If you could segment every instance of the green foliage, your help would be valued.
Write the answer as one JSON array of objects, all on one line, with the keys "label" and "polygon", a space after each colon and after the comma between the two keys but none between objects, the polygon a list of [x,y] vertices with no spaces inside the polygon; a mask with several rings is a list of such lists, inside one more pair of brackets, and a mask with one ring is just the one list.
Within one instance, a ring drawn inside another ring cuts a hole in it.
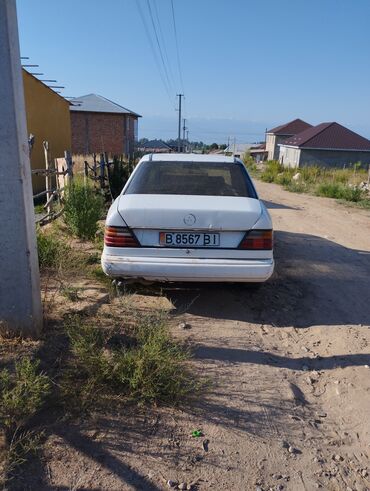
[{"label": "green foliage", "polygon": [[129,177],[130,173],[130,166],[128,163],[119,161],[116,157],[113,162],[113,166],[109,169],[109,179],[111,192],[114,199],[119,195],[127,181]]},{"label": "green foliage", "polygon": [[50,391],[50,382],[48,377],[44,374],[38,372],[39,362],[33,362],[28,358],[24,358],[20,362],[16,363],[14,380],[10,375],[9,371],[5,369],[0,372],[0,423],[7,429],[15,429],[19,427],[40,409]]},{"label": "green foliage", "polygon": [[284,171],[280,173],[279,173],[274,180],[275,183],[286,186],[291,184],[292,174],[290,171]]},{"label": "green foliage", "polygon": [[354,186],[354,187],[345,186],[341,184],[333,182],[335,183],[324,183],[320,184],[316,190],[317,195],[331,198],[342,199],[347,201],[358,202],[364,199],[364,192],[359,188]]},{"label": "green foliage", "polygon": [[[82,377],[80,381],[83,399],[85,403],[92,399],[96,402],[97,394],[124,396],[140,402],[158,402],[173,404],[185,397],[190,392],[195,389],[196,384],[184,364],[189,356],[188,351],[177,342],[171,339],[165,318],[158,315],[139,316],[136,325],[128,335],[104,331],[96,326],[83,324],[79,318],[75,317],[68,323],[67,330],[74,356],[74,372],[69,373],[69,383],[74,382],[70,389],[76,391],[75,383],[78,377]],[[73,373],[79,373],[77,377]]]},{"label": "green foliage", "polygon": [[260,177],[264,182],[274,182],[278,175],[279,174],[284,171],[284,167],[277,161],[268,161],[265,169],[262,173]]},{"label": "green foliage", "polygon": [[307,186],[304,182],[298,181],[292,181],[284,185],[284,189],[288,190],[287,191],[299,193],[303,193],[308,191],[308,187]]},{"label": "green foliage", "polygon": [[45,209],[43,204],[36,204],[38,205],[34,205],[34,210],[35,214],[41,214],[45,212]]},{"label": "green foliage", "polygon": [[78,301],[79,299],[79,294],[78,296],[79,290],[77,287],[69,286],[62,286],[60,290],[60,293],[68,300],[72,302]]},{"label": "green foliage", "polygon": [[5,481],[10,481],[14,476],[17,469],[27,462],[29,456],[36,454],[40,447],[40,442],[43,435],[42,433],[37,433],[33,431],[24,431],[20,432],[16,431],[12,437],[6,456],[5,469],[6,476]]},{"label": "green foliage", "polygon": [[95,190],[91,187],[78,180],[74,180],[67,188],[65,196],[64,221],[72,233],[82,239],[93,239],[98,227],[97,221],[102,217],[103,209],[103,198],[96,194]]},{"label": "green foliage", "polygon": [[246,168],[251,175],[256,175],[258,169],[256,163],[249,153],[245,153],[243,156],[243,161]]},{"label": "green foliage", "polygon": [[52,268],[58,268],[60,265],[63,257],[68,251],[68,247],[63,242],[59,240],[54,236],[50,234],[44,233],[39,230],[37,232],[37,244],[39,264],[41,268],[49,267]]}]

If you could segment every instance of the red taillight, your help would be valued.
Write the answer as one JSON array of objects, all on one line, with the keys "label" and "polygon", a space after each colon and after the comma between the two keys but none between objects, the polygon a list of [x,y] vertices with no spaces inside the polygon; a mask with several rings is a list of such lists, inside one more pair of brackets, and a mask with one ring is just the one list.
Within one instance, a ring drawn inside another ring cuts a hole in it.
[{"label": "red taillight", "polygon": [[106,226],[104,236],[104,242],[106,246],[113,247],[139,247],[139,243],[128,228],[122,227]]},{"label": "red taillight", "polygon": [[273,230],[253,230],[248,232],[247,232],[245,236],[239,245],[239,249],[252,250],[272,250],[273,246]]}]

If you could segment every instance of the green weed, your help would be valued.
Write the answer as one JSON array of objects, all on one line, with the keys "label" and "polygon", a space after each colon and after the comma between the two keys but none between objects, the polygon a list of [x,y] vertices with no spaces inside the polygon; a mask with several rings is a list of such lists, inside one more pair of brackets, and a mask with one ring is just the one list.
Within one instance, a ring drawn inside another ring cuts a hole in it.
[{"label": "green weed", "polygon": [[356,187],[352,187],[346,186],[336,182],[332,183],[323,183],[318,186],[316,190],[316,195],[326,197],[338,199],[342,199],[348,201],[356,202],[360,201],[364,199],[364,193],[360,188]]},{"label": "green weed", "polygon": [[275,180],[280,173],[284,171],[284,167],[277,161],[268,161],[266,165],[266,169],[262,172],[260,177],[262,181],[267,182],[275,182]]},{"label": "green weed", "polygon": [[86,239],[93,239],[98,229],[98,220],[102,218],[103,208],[103,198],[96,193],[92,186],[85,186],[82,181],[74,180],[68,187],[65,194],[64,220],[70,231],[79,238]]},{"label": "green weed", "polygon": [[41,268],[49,267],[52,268],[58,268],[60,265],[64,256],[66,256],[68,251],[68,247],[63,242],[59,240],[53,235],[44,233],[39,230],[37,233],[37,244],[39,264]]},{"label": "green weed", "polygon": [[69,322],[67,330],[74,356],[74,370],[68,374],[69,382],[74,381],[74,392],[76,379],[73,373],[78,373],[83,391],[84,403],[97,402],[98,395],[124,397],[141,402],[176,404],[196,388],[196,382],[185,366],[185,362],[189,357],[189,353],[182,345],[171,338],[165,317],[157,314],[140,316],[136,318],[135,326],[130,328],[125,334],[104,330],[88,324],[84,324],[76,317]]},{"label": "green weed", "polygon": [[13,435],[5,455],[4,470],[5,475],[2,484],[11,481],[20,467],[27,462],[29,457],[37,453],[41,445],[41,440],[44,434],[29,430],[27,431],[16,431]]},{"label": "green weed", "polygon": [[292,181],[284,185],[284,189],[288,190],[287,191],[299,193],[304,193],[308,191],[308,187],[307,186],[304,182],[298,181]]},{"label": "green weed", "polygon": [[39,411],[50,391],[50,380],[46,375],[38,371],[39,362],[25,358],[15,364],[15,377],[12,377],[9,371],[5,369],[0,372],[0,424],[7,430],[14,430],[20,427],[32,416]]},{"label": "green weed", "polygon": [[71,286],[62,286],[60,290],[60,293],[68,300],[72,302],[75,302],[79,300],[79,290],[77,287]]}]

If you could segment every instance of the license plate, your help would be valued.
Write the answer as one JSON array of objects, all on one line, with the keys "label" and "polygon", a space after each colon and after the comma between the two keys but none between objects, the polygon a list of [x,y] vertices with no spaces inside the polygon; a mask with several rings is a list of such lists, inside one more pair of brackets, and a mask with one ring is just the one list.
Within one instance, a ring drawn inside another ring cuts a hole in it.
[{"label": "license plate", "polygon": [[200,233],[178,232],[159,232],[159,239],[160,245],[168,247],[219,247],[220,243],[220,238],[218,233]]}]

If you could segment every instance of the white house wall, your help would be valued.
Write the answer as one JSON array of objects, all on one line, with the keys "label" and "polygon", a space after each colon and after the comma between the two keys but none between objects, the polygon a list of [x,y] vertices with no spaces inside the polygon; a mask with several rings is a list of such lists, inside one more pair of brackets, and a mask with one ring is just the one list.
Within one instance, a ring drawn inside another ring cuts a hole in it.
[{"label": "white house wall", "polygon": [[280,146],[279,158],[279,162],[285,167],[294,168],[299,167],[300,163],[301,150],[298,148],[284,146]]}]

